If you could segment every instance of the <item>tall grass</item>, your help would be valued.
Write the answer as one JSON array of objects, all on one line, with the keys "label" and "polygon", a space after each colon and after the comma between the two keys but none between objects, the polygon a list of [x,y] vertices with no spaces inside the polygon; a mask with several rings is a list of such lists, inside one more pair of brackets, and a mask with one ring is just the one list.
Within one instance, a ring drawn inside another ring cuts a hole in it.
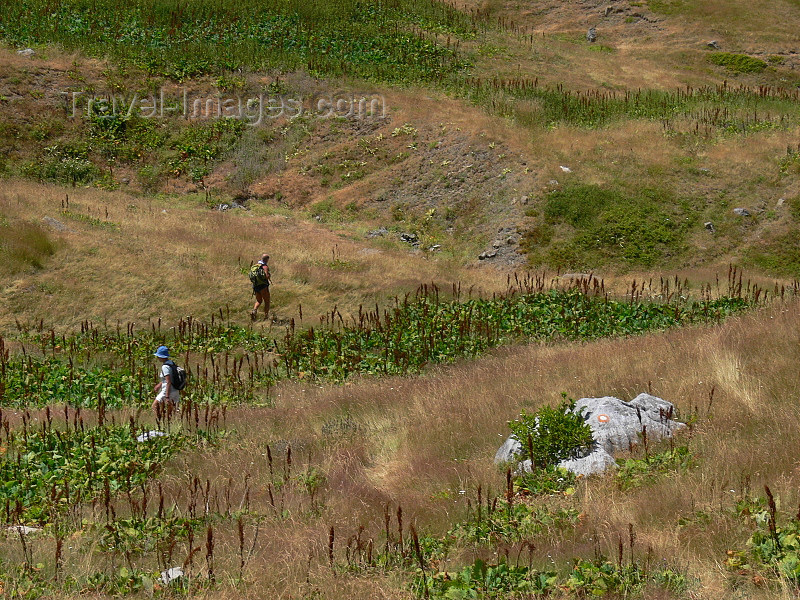
[{"label": "tall grass", "polygon": [[56,245],[49,237],[46,231],[39,224],[18,220],[8,221],[0,215],[0,273],[11,274],[30,268],[40,269],[44,266],[46,259],[54,254],[56,250]]},{"label": "tall grass", "polygon": [[[660,121],[667,133],[680,125],[696,131],[708,134],[720,131],[745,133],[762,129],[790,128],[798,123],[796,107],[800,101],[800,92],[791,89],[768,86],[757,87],[718,85],[671,90],[640,89],[621,92],[597,89],[581,91],[571,90],[562,86],[539,86],[538,78],[468,78],[464,89],[468,98],[498,114],[514,118],[522,124],[551,126],[561,124],[583,127],[600,127],[625,119],[640,119]],[[535,109],[525,108],[526,104],[516,105],[520,101],[534,102]]]}]

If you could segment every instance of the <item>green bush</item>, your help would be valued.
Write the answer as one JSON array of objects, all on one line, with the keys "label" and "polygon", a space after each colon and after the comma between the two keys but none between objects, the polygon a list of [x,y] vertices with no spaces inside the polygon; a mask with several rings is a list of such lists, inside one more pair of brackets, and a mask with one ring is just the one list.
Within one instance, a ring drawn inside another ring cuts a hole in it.
[{"label": "green bush", "polygon": [[530,459],[535,467],[544,468],[555,465],[562,460],[573,458],[592,447],[593,443],[592,431],[582,415],[574,413],[574,401],[565,399],[556,409],[546,405],[533,414],[522,412],[519,419],[508,423],[513,435],[522,444],[522,453],[518,456],[520,460]]},{"label": "green bush", "polygon": [[738,73],[760,73],[767,67],[767,63],[759,59],[756,59],[746,55],[722,52],[715,52],[709,55],[708,60],[713,64],[724,67],[731,71]]}]

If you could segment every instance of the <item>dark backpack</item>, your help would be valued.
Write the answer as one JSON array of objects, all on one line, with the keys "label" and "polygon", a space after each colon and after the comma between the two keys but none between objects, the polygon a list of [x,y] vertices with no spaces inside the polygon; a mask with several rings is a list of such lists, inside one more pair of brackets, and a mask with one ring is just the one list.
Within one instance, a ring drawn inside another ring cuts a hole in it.
[{"label": "dark backpack", "polygon": [[167,363],[170,368],[171,387],[179,391],[183,390],[187,383],[188,375],[185,369],[170,361]]},{"label": "dark backpack", "polygon": [[249,274],[250,280],[254,287],[265,285],[269,283],[269,281],[265,272],[262,265],[258,263],[250,267]]}]

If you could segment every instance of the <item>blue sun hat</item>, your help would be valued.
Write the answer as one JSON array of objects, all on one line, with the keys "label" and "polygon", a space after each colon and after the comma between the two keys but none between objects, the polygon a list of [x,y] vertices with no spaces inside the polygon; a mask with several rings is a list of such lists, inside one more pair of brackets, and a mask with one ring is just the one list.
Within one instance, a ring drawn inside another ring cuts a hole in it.
[{"label": "blue sun hat", "polygon": [[167,347],[162,345],[162,346],[158,347],[158,348],[155,353],[154,356],[165,359],[169,358],[169,352]]}]

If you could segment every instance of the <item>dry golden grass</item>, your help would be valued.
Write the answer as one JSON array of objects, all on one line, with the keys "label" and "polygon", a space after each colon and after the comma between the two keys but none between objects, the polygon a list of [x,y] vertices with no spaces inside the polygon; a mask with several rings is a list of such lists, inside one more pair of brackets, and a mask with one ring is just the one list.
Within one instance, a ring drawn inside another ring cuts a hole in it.
[{"label": "dry golden grass", "polygon": [[[312,465],[327,476],[318,512],[308,513],[309,497],[290,485],[281,493],[288,513],[265,518],[256,551],[247,569],[247,598],[293,597],[302,590],[317,590],[322,598],[362,597],[403,598],[398,582],[384,576],[334,574],[327,566],[327,529],[336,527],[338,560],[343,560],[343,543],[363,525],[368,535],[380,540],[384,506],[402,506],[406,524],[416,522],[419,530],[439,535],[465,514],[464,489],[473,502],[478,484],[497,495],[504,487],[503,476],[490,461],[508,431],[506,423],[524,409],[557,402],[562,391],[573,397],[615,395],[627,400],[646,389],[675,403],[684,418],[693,413],[700,418],[687,437],[699,464],[689,472],[667,476],[646,487],[622,492],[612,477],[593,478],[580,485],[575,496],[564,501],[584,514],[576,534],[537,540],[537,556],[552,555],[556,560],[593,556],[596,536],[602,552],[615,556],[619,536],[626,540],[629,524],[634,527],[640,552],[651,546],[656,557],[682,567],[700,580],[694,598],[716,600],[730,593],[732,576],[723,566],[727,550],[743,548],[750,529],[732,510],[735,499],[760,494],[767,483],[778,497],[782,511],[793,515],[798,502],[800,425],[796,365],[800,359],[800,303],[782,304],[730,320],[726,324],[585,344],[519,347],[502,350],[487,358],[435,369],[423,377],[359,381],[343,386],[318,386],[309,381],[281,385],[274,409],[246,408],[229,410],[227,427],[237,433],[219,449],[175,461],[163,478],[175,495],[196,475],[219,490],[232,478],[235,500],[243,494],[242,476],[250,473],[252,511],[272,515],[266,487],[270,477],[265,448],[270,444],[276,470],[284,467],[286,447],[292,445],[294,474]],[[235,531],[219,531],[220,564],[235,570],[236,552]],[[746,598],[788,598],[787,591],[755,587],[745,582]],[[456,569],[471,553],[453,555],[441,568]]]},{"label": "dry golden grass", "polygon": [[[337,306],[343,311],[357,309],[359,303],[381,302],[394,294],[407,292],[423,282],[438,281],[446,285],[457,280],[486,289],[499,289],[506,278],[495,270],[472,270],[446,260],[431,260],[404,250],[381,250],[336,234],[327,229],[277,212],[268,203],[256,204],[251,211],[218,212],[204,207],[202,195],[159,199],[93,189],[73,189],[16,181],[7,183],[0,195],[0,210],[5,215],[38,223],[46,216],[60,220],[70,230],[50,233],[51,239],[59,241],[58,250],[42,270],[26,272],[4,281],[0,295],[0,328],[10,328],[15,321],[34,322],[43,319],[59,328],[71,329],[84,320],[141,323],[160,318],[172,322],[186,315],[207,316],[229,306],[235,320],[243,322],[252,303],[248,278],[240,271],[264,252],[270,253],[273,276],[273,309],[280,318],[297,317],[302,303],[305,319],[316,323],[316,316]],[[68,195],[70,216],[62,214],[62,204]]]}]

